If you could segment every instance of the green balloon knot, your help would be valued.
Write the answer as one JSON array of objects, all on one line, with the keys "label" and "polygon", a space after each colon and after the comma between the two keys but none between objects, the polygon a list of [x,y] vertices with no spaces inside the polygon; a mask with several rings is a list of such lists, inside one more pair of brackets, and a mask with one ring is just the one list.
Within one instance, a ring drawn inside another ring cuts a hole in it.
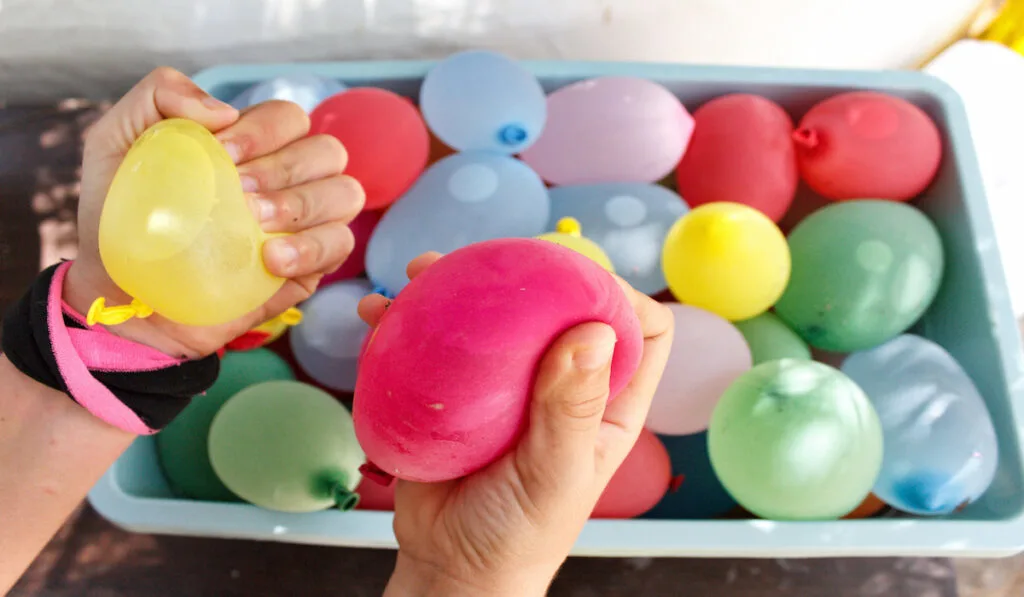
[{"label": "green balloon knot", "polygon": [[332,496],[335,502],[337,509],[343,512],[347,512],[355,508],[358,504],[360,500],[360,496],[356,493],[348,489],[344,483],[340,482],[331,488]]}]

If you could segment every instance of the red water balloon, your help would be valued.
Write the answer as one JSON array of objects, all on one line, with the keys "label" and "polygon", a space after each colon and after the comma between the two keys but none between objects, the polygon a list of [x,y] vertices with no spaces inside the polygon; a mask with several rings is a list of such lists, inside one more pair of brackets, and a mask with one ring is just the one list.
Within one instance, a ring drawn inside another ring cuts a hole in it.
[{"label": "red water balloon", "polygon": [[923,110],[903,99],[878,92],[859,91],[840,94],[816,104],[803,118],[793,136],[801,176],[810,187],[821,195],[832,200],[869,199],[909,200],[923,192],[935,177],[941,161],[941,137],[937,126]]},{"label": "red water balloon", "polygon": [[731,94],[709,101],[694,113],[695,127],[692,139],[677,169],[676,180],[680,194],[691,207],[713,202],[731,202],[744,204],[759,210],[777,223],[792,203],[797,189],[798,173],[792,139],[793,122],[783,108],[766,98],[749,94]]},{"label": "red water balloon", "polygon": [[593,518],[631,518],[639,516],[652,509],[667,493],[672,482],[671,464],[668,452],[661,440],[653,432],[643,429],[636,443],[603,492],[591,516]]},{"label": "red water balloon", "polygon": [[383,211],[363,211],[348,225],[354,237],[354,246],[351,253],[339,269],[332,273],[324,276],[320,282],[320,287],[339,281],[356,277],[362,274],[365,270],[365,257],[367,245],[373,230],[383,215]]},{"label": "red water balloon", "polygon": [[361,183],[366,193],[366,210],[382,209],[396,200],[410,187],[426,166],[429,153],[429,134],[420,113],[410,100],[387,90],[375,88],[355,88],[333,96],[318,105],[312,113],[310,134],[330,134],[343,142],[348,154],[348,164],[345,171]]},{"label": "red water balloon", "polygon": [[383,485],[365,477],[360,483],[356,489],[356,493],[360,496],[360,500],[355,509],[365,510],[382,511],[394,511],[395,497],[395,491],[397,483],[393,482],[387,485]]}]

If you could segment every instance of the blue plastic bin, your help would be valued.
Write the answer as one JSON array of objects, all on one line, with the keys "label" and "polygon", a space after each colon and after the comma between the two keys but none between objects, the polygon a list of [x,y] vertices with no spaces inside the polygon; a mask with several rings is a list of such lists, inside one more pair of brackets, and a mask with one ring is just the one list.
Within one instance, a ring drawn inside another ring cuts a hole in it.
[{"label": "blue plastic bin", "polygon": [[[945,158],[938,179],[917,203],[932,217],[943,234],[948,264],[940,294],[917,331],[946,347],[964,366],[985,398],[998,431],[1001,460],[995,481],[983,499],[949,518],[891,518],[826,522],[778,522],[755,520],[605,520],[589,522],[575,546],[576,555],[625,556],[785,557],[950,555],[1005,556],[1024,550],[1024,470],[1020,438],[1024,425],[1024,358],[996,247],[990,217],[963,108],[956,92],[936,79],[916,72],[845,72],[618,63],[527,62],[549,91],[580,79],[605,75],[630,75],[653,79],[674,92],[691,111],[707,100],[730,92],[749,92],[773,98],[797,119],[814,103],[835,93],[856,89],[872,89],[900,96],[920,106],[938,123],[944,134]],[[311,514],[276,513],[245,504],[195,502],[175,498],[162,477],[152,438],[139,438],[90,492],[90,502],[101,514],[126,529],[144,532],[350,546],[395,547],[390,513],[325,511]],[[228,100],[255,82],[284,73],[307,72],[338,79],[350,86],[381,86],[414,98],[431,63],[402,61],[226,66],[205,70],[194,77],[198,84],[217,97]]]}]

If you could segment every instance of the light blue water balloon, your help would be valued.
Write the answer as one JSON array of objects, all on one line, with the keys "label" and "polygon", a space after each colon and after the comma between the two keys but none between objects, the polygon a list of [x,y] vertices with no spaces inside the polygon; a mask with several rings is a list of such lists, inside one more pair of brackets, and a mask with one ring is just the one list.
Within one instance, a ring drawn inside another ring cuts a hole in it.
[{"label": "light blue water balloon", "polygon": [[539,137],[546,119],[547,103],[543,89],[535,76],[515,61],[493,51],[476,50],[457,53],[440,62],[429,71],[423,82],[420,93],[420,108],[427,124],[437,137],[455,150],[486,150],[509,154],[518,153],[533,144]]},{"label": "light blue water balloon", "polygon": [[897,509],[921,515],[947,514],[980,497],[990,485],[997,467],[998,451],[993,423],[982,398],[971,380],[950,354],[936,343],[919,336],[904,334],[872,349],[851,354],[842,365],[842,371],[861,386],[878,412],[884,432],[884,452],[882,469],[873,491],[881,499]]},{"label": "light blue water balloon", "polygon": [[357,372],[357,362],[362,342],[369,328],[357,315],[357,303],[372,291],[372,285],[364,279],[350,279],[333,283],[317,290],[312,297],[299,306],[303,314],[302,322],[290,330],[289,336],[293,353],[298,364],[306,373],[320,384],[331,389],[350,392],[354,391]]},{"label": "light blue water balloon", "polygon": [[548,227],[553,230],[558,220],[564,217],[573,217],[580,222],[583,235],[597,243],[608,255],[617,273],[639,291],[653,296],[667,288],[661,265],[661,256],[666,234],[672,225],[690,209],[676,193],[660,185],[641,183],[605,183],[596,184],[560,186],[550,189],[551,213]]},{"label": "light blue water balloon", "polygon": [[532,237],[544,232],[550,210],[548,191],[538,175],[522,162],[510,157],[489,152],[466,152],[449,156],[431,166],[417,181],[411,189],[386,212],[374,230],[367,247],[366,266],[368,277],[393,296],[407,284],[406,267],[410,260],[428,251],[447,253],[473,243],[497,238]]},{"label": "light blue water balloon", "polygon": [[720,482],[712,467],[708,453],[706,432],[680,436],[667,436],[659,435],[670,455],[673,476],[678,478],[678,488],[671,489],[656,506],[645,514],[642,518],[663,519],[705,519],[718,517],[726,514],[738,506]]},{"label": "light blue water balloon", "polygon": [[233,107],[240,109],[274,99],[294,102],[309,113],[325,99],[347,89],[339,81],[302,73],[281,76],[257,83],[244,91],[230,102]]}]

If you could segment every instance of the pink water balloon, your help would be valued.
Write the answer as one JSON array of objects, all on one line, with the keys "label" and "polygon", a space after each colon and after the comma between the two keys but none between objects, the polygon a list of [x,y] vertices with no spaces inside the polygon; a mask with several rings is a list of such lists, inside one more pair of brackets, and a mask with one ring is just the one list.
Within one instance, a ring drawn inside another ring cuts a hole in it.
[{"label": "pink water balloon", "polygon": [[547,123],[538,141],[522,153],[520,157],[548,182],[556,185],[613,182],[655,182],[665,177],[679,162],[688,144],[694,128],[694,120],[678,99],[664,87],[649,80],[631,77],[603,77],[582,81],[562,88],[549,95]]},{"label": "pink water balloon", "polygon": [[665,372],[655,394],[645,427],[653,432],[666,435],[685,435],[702,431],[708,427],[711,415],[722,394],[735,379],[752,367],[751,352],[741,332],[727,320],[710,312],[687,305],[669,303],[668,307],[675,316],[675,336]]}]

